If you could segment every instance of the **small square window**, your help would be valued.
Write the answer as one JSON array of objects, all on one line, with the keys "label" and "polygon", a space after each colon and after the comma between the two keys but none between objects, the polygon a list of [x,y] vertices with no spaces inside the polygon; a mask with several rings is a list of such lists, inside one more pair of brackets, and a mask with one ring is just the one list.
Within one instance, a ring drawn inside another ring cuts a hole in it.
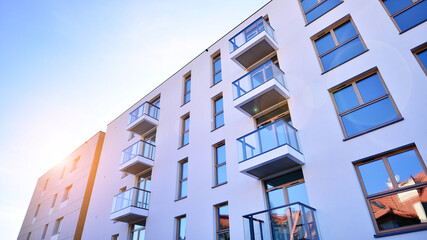
[{"label": "small square window", "polygon": [[427,12],[427,1],[419,0],[380,0],[383,6],[400,32],[404,32],[426,21],[427,17],[426,10]]},{"label": "small square window", "polygon": [[400,114],[378,71],[376,67],[342,84],[330,91],[344,134],[346,139],[360,135],[395,122],[402,119]]},{"label": "small square window", "polygon": [[352,20],[349,16],[347,16],[340,20],[320,32],[311,38],[315,47],[321,66],[323,72],[326,72],[346,62],[367,51],[366,47]]}]

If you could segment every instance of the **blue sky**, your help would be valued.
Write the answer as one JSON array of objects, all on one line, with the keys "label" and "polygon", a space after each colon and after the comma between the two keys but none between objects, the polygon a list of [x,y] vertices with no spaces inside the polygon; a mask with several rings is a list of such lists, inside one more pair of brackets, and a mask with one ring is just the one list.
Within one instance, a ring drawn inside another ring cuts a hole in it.
[{"label": "blue sky", "polygon": [[151,1],[141,0],[115,1],[111,0],[95,1],[64,1],[30,0],[14,1],[1,0],[0,5],[0,121],[0,230],[3,239],[16,239],[38,178],[101,129],[105,131],[107,124],[238,24],[265,4],[268,0],[200,1],[185,0],[179,1]]}]

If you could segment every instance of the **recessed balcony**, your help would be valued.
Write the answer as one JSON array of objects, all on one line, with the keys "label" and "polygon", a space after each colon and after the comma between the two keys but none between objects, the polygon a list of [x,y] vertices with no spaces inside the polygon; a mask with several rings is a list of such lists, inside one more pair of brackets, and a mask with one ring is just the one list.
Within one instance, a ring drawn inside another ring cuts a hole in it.
[{"label": "recessed balcony", "polygon": [[233,85],[233,95],[234,99],[233,103],[235,107],[250,117],[273,106],[278,103],[289,98],[289,92],[287,88],[283,71],[271,61],[267,61],[267,62],[258,67],[232,83]]},{"label": "recessed balcony", "polygon": [[142,140],[140,140],[131,146],[122,151],[122,158],[119,170],[125,172],[135,175],[149,168],[153,167],[155,150],[155,145]]},{"label": "recessed balcony", "polygon": [[241,67],[245,69],[257,62],[278,49],[278,46],[275,40],[274,29],[264,20],[265,19],[261,17],[255,21],[248,26],[229,40],[230,54],[231,59]]},{"label": "recessed balcony", "polygon": [[301,153],[296,129],[287,123],[282,119],[281,119],[260,128],[242,137],[237,139],[238,145],[239,171],[257,179],[260,179],[304,164],[304,158],[302,153]]},{"label": "recessed balcony", "polygon": [[160,109],[156,106],[148,102],[145,102],[140,106],[136,109],[130,113],[129,122],[127,128],[127,130],[136,134],[141,135],[142,135],[151,129],[157,126],[158,124],[158,119],[159,111]]},{"label": "recessed balcony", "polygon": [[301,239],[312,240],[320,240],[319,232],[317,226],[315,213],[316,209],[298,202],[266,210],[243,216],[244,222],[244,232],[245,240],[258,240],[265,239],[263,240],[278,239],[292,239],[297,240]]},{"label": "recessed balcony", "polygon": [[110,220],[124,222],[128,223],[133,222],[140,219],[146,218],[148,215],[148,208],[149,204],[150,192],[142,189],[136,188],[131,188],[115,196],[113,202],[112,212],[110,216]]}]

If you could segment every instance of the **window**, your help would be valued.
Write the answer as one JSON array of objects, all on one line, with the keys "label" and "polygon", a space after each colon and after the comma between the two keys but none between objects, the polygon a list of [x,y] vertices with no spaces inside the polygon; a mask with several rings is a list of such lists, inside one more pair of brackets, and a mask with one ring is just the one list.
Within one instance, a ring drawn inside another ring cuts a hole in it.
[{"label": "window", "polygon": [[376,232],[378,235],[410,231],[427,227],[427,200],[425,197],[427,193],[427,184],[426,167],[418,151],[414,145],[408,147],[404,147],[371,157],[366,160],[362,160],[354,163],[356,170]]},{"label": "window", "polygon": [[116,234],[112,236],[111,239],[112,240],[119,240],[119,234]]},{"label": "window", "polygon": [[188,114],[183,117],[182,116],[181,139],[181,146],[184,146],[188,144],[189,142],[189,131],[190,115]]},{"label": "window", "polygon": [[181,199],[186,197],[187,195],[187,189],[188,171],[188,160],[186,159],[180,162],[179,163],[179,180],[178,195],[178,199]]},{"label": "window", "polygon": [[63,179],[64,175],[65,175],[66,167],[64,166],[61,173],[60,178],[61,179]]},{"label": "window", "polygon": [[57,197],[58,193],[56,193],[53,197],[51,205],[51,209],[52,208],[56,205],[55,204]]},{"label": "window", "polygon": [[39,212],[41,204],[38,204],[34,215],[34,218],[36,218]]},{"label": "window", "polygon": [[61,218],[57,219],[55,223],[54,229],[52,235],[55,235],[60,233],[61,231],[62,226],[63,222],[63,218],[64,219],[62,216]]},{"label": "window", "polygon": [[49,179],[46,179],[43,189],[44,192],[47,188],[47,184],[48,186]]},{"label": "window", "polygon": [[380,1],[386,10],[388,14],[392,19],[394,23],[400,32],[406,31],[422,23],[427,20],[427,13],[426,15],[427,7],[427,1],[421,0],[380,0]]},{"label": "window", "polygon": [[67,187],[64,192],[63,199],[62,201],[65,201],[69,199],[69,197],[70,191],[72,187],[72,185],[71,185]]},{"label": "window", "polygon": [[213,86],[221,81],[222,81],[222,73],[221,60],[221,56],[219,52],[217,55],[216,55],[212,58],[213,76]]},{"label": "window", "polygon": [[351,138],[387,125],[402,119],[402,118],[378,71],[374,68],[348,81],[331,91],[331,93],[339,119],[341,125],[343,129],[345,138]]},{"label": "window", "polygon": [[131,225],[131,240],[144,240],[145,238],[145,228],[146,222],[144,221],[142,221]]},{"label": "window", "polygon": [[225,144],[226,143],[222,142],[214,146],[215,153],[214,151],[215,164],[215,186],[216,186],[227,183],[226,164]]},{"label": "window", "polygon": [[77,166],[80,159],[80,156],[78,157],[77,158],[73,160],[73,164],[71,169],[70,172],[75,171],[73,170],[77,169]]},{"label": "window", "polygon": [[311,38],[315,46],[317,54],[321,64],[322,71],[326,72],[342,64],[367,51],[367,49],[351,18],[350,17],[346,17],[330,26],[326,29],[320,32]]},{"label": "window", "polygon": [[224,115],[223,102],[223,98],[221,94],[213,99],[213,103],[214,113],[213,117],[214,123],[214,129],[216,129],[224,125]]},{"label": "window", "polygon": [[307,24],[311,23],[312,22],[337,6],[344,1],[340,0],[300,0],[300,2],[305,18]]},{"label": "window", "polygon": [[184,104],[185,104],[190,101],[191,97],[190,99],[191,95],[190,97],[191,91],[191,74],[189,74],[189,75],[185,77],[184,82],[184,100],[183,98]]},{"label": "window", "polygon": [[215,206],[216,210],[216,232],[217,238],[215,239],[222,240],[228,240],[230,239],[229,226],[229,220],[228,203],[226,203],[219,205]]},{"label": "window", "polygon": [[47,223],[44,227],[42,234],[41,239],[45,239],[46,238],[47,228],[48,230],[48,225]]},{"label": "window", "polygon": [[176,218],[177,223],[176,238],[178,240],[186,240],[186,215],[181,216]]},{"label": "window", "polygon": [[427,75],[427,42],[413,49],[412,51],[416,59],[422,68],[426,75]]}]

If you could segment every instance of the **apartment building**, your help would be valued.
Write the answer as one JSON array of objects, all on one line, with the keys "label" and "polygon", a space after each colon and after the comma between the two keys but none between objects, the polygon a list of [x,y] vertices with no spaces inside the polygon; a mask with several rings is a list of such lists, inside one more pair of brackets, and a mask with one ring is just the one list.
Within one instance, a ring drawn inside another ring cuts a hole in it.
[{"label": "apartment building", "polygon": [[105,132],[99,132],[92,137],[69,155],[60,163],[39,178],[17,240],[44,239],[56,240],[59,239],[81,239],[89,203],[105,135]]},{"label": "apartment building", "polygon": [[427,240],[427,172],[425,160],[427,156],[427,110],[427,51],[427,2],[422,0],[272,0],[196,57],[150,93],[108,124],[104,144],[81,239],[184,240],[236,239],[257,240],[339,239],[368,240],[379,238],[390,240]]}]

